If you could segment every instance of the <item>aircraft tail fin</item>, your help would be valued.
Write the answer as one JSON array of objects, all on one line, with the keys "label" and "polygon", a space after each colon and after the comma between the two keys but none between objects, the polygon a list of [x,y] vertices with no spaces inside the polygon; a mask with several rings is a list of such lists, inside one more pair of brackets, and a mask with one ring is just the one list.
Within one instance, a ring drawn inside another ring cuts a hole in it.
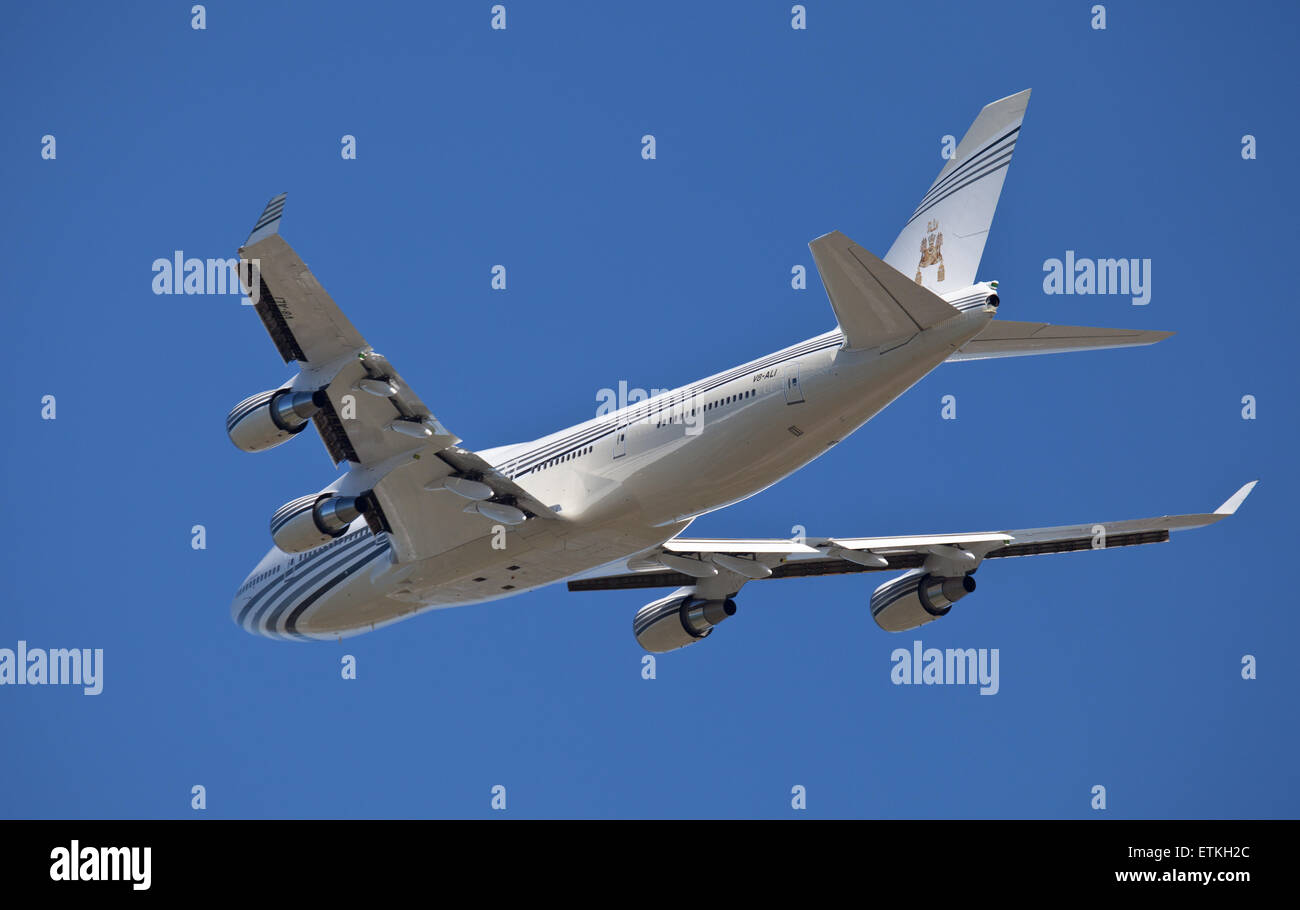
[{"label": "aircraft tail fin", "polygon": [[1031,92],[1026,90],[984,106],[958,145],[954,157],[947,161],[884,258],[885,262],[937,293],[974,284],[985,244]]}]

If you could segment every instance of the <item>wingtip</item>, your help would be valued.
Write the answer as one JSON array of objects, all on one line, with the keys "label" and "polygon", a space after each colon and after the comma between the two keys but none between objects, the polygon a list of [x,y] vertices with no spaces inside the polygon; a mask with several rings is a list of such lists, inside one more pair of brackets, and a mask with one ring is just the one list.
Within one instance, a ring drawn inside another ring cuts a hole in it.
[{"label": "wingtip", "polygon": [[1032,92],[1032,88],[1026,88],[990,102],[985,105],[985,109],[1006,102],[1022,102],[1027,105],[1029,99]]},{"label": "wingtip", "polygon": [[1244,485],[1217,509],[1214,514],[1221,515],[1233,515],[1253,490],[1259,480],[1254,480]]},{"label": "wingtip", "polygon": [[808,247],[812,248],[816,245],[824,246],[825,244],[833,241],[837,238],[844,236],[842,232],[838,230],[833,230],[817,237],[808,243]]},{"label": "wingtip", "polygon": [[244,245],[245,247],[251,246],[265,237],[278,232],[278,226],[283,214],[287,193],[280,193],[269,200]]}]

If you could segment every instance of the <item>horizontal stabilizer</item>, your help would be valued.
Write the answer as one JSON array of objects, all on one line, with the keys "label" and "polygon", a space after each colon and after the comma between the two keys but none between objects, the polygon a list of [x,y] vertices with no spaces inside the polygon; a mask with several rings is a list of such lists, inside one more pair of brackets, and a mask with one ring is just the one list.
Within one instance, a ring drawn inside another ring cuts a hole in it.
[{"label": "horizontal stabilizer", "polygon": [[1001,321],[994,319],[976,336],[948,358],[948,362],[1068,352],[1073,351],[1150,345],[1170,337],[1174,332],[1056,325],[1034,322]]},{"label": "horizontal stabilizer", "polygon": [[935,294],[909,279],[840,232],[835,230],[808,244],[849,349],[880,347],[890,342],[901,342],[956,315],[958,311]]}]

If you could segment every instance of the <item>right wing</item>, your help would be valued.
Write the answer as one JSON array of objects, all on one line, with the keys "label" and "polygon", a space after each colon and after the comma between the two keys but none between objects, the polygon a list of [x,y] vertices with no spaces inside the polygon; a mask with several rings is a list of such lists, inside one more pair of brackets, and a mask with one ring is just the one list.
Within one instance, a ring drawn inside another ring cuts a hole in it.
[{"label": "right wing", "polygon": [[1000,321],[995,318],[976,336],[947,358],[948,362],[1032,355],[1086,350],[1150,345],[1169,337],[1175,333],[1163,331],[1064,326],[1033,322]]},{"label": "right wing", "polygon": [[803,542],[779,539],[672,539],[656,551],[615,566],[597,570],[567,583],[570,591],[694,586],[717,590],[709,596],[729,596],[749,580],[914,569],[936,560],[949,564],[953,574],[972,571],[985,559],[1040,555],[1113,548],[1169,541],[1170,531],[1204,527],[1235,513],[1258,482],[1247,483],[1213,512],[1120,521],[978,533],[871,537],[806,538]]}]

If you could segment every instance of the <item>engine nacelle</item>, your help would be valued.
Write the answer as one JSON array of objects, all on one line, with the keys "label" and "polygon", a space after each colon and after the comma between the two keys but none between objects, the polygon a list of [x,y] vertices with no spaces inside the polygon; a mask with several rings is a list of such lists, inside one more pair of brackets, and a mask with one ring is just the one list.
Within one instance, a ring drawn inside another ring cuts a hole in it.
[{"label": "engine nacelle", "polygon": [[329,542],[345,533],[352,521],[363,514],[363,497],[341,496],[330,493],[318,493],[296,499],[286,504],[273,514],[270,524],[271,534],[276,546],[286,553],[304,552]]},{"label": "engine nacelle", "polygon": [[736,613],[736,603],[729,598],[724,600],[705,600],[676,592],[670,596],[646,605],[638,611],[634,618],[634,633],[639,644],[647,651],[659,653],[671,651],[699,641],[711,634],[713,627]]},{"label": "engine nacelle", "polygon": [[968,574],[957,577],[946,577],[929,574],[922,569],[914,569],[880,586],[872,595],[870,605],[873,619],[884,630],[894,632],[911,630],[932,621],[948,613],[953,603],[975,590],[976,584],[972,576]]},{"label": "engine nacelle", "polygon": [[260,393],[245,400],[232,409],[227,419],[227,432],[233,443],[242,450],[248,452],[264,451],[279,445],[303,430],[312,416],[321,408],[324,392],[293,391],[289,389],[280,389]]}]

